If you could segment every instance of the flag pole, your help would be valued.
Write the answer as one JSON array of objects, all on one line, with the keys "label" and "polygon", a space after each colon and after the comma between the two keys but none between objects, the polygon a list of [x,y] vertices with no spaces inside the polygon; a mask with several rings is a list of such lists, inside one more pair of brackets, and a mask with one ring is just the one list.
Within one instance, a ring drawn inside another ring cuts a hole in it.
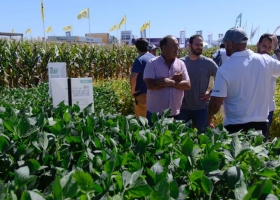
[{"label": "flag pole", "polygon": [[89,35],[90,33],[90,12],[88,7],[89,17]]},{"label": "flag pole", "polygon": [[150,42],[150,27],[151,25],[149,20],[149,22],[149,44]]}]

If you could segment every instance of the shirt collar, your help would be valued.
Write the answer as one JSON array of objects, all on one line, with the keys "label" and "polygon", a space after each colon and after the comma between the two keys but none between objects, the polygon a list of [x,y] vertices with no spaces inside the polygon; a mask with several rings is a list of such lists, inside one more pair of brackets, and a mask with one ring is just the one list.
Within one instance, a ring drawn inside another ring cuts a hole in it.
[{"label": "shirt collar", "polygon": [[246,49],[246,50],[238,52],[233,53],[231,56],[232,57],[239,57],[248,56],[254,53],[252,50],[248,49]]}]

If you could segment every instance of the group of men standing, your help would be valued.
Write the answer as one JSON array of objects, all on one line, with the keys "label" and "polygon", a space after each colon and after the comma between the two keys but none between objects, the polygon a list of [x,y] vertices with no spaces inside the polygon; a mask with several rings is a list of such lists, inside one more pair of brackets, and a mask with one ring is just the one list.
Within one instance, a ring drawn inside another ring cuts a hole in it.
[{"label": "group of men standing", "polygon": [[[244,30],[240,28],[234,28],[227,31],[224,38],[225,51],[227,58],[220,67],[211,59],[202,55],[203,47],[203,37],[200,35],[193,35],[189,41],[189,54],[182,58],[177,58],[178,54],[178,42],[176,38],[170,35],[163,38],[160,42],[161,55],[156,57],[148,51],[149,44],[145,39],[141,38],[136,41],[136,47],[139,53],[139,57],[135,60],[132,68],[130,80],[131,88],[131,93],[135,98],[135,113],[137,117],[142,116],[146,117],[151,125],[151,117],[153,113],[158,113],[160,116],[164,110],[171,107],[171,117],[187,122],[191,119],[194,127],[202,134],[206,131],[207,126],[212,126],[212,120],[214,116],[220,109],[223,104],[225,113],[224,120],[224,126],[231,133],[237,132],[241,130],[246,131],[252,128],[260,131],[261,129],[267,140],[268,126],[267,120],[271,123],[273,111],[275,109],[274,94],[276,82],[275,77],[280,76],[280,62],[276,59],[280,56],[277,37],[266,33],[261,38],[257,45],[258,49],[258,55],[247,49],[247,43],[248,39]],[[209,82],[211,76],[215,78],[215,84],[212,91],[207,91]],[[274,58],[267,55],[272,49],[276,52]]]}]

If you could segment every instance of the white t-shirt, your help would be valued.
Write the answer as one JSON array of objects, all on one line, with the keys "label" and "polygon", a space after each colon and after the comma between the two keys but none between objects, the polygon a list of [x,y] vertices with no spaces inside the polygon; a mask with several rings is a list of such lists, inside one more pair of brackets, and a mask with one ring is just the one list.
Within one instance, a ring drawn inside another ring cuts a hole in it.
[{"label": "white t-shirt", "polygon": [[225,97],[223,105],[224,105],[225,116],[224,121],[224,125],[235,124],[242,124],[250,122],[263,122],[267,121],[269,110],[270,93],[271,83],[271,77],[280,77],[280,62],[272,58],[268,55],[257,54],[250,50],[245,50],[245,51],[233,53],[228,61],[219,68],[216,75],[215,84],[211,96],[220,97]]},{"label": "white t-shirt", "polygon": [[215,59],[217,55],[218,56],[219,51],[221,55],[222,64],[223,64],[230,58],[226,55],[226,51],[225,48],[220,48],[222,49],[218,49],[213,56]]},{"label": "white t-shirt", "polygon": [[[270,90],[270,98],[269,107],[269,111],[273,111],[276,110],[275,98],[274,97],[276,86],[276,79],[277,78],[273,77],[271,79],[272,84],[271,82],[272,86]],[[277,60],[278,60],[277,56],[275,54],[271,57],[273,58]]]}]

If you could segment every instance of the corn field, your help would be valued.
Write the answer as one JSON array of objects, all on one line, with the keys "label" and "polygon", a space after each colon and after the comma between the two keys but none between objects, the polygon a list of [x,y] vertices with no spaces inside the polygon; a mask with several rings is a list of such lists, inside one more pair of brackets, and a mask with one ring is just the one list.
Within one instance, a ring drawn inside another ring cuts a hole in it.
[{"label": "corn field", "polygon": [[[66,62],[67,68],[67,75],[72,78],[79,77],[92,77],[94,81],[113,79],[123,79],[128,77],[134,60],[138,55],[137,50],[134,46],[118,45],[112,45],[102,46],[90,44],[68,43],[49,42],[31,41],[0,40],[0,86],[13,87],[31,87],[32,85],[36,85],[40,82],[48,81],[47,66],[48,62]],[[215,53],[216,47],[203,51],[203,55],[210,57]],[[185,56],[188,52],[185,50],[180,50],[179,57]],[[250,48],[255,50],[255,46]]]},{"label": "corn field", "polygon": [[47,72],[47,66],[48,62],[66,62],[67,66],[67,71],[68,77],[93,77],[94,80],[125,78],[129,75],[131,67],[135,58],[137,57],[137,51],[135,47],[121,46],[115,45],[105,46],[71,43],[49,43],[25,41],[0,40],[0,86],[16,87],[20,86],[29,87],[32,85],[37,84],[39,80],[44,81],[48,81]]}]

